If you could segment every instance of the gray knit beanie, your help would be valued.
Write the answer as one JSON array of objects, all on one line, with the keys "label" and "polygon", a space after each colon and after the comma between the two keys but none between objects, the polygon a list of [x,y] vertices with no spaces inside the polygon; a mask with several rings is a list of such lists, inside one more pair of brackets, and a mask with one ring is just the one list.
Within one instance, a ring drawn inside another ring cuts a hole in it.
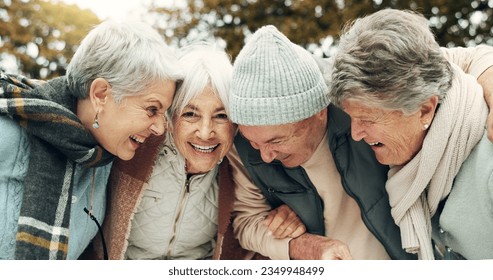
[{"label": "gray knit beanie", "polygon": [[310,117],[319,112],[329,104],[328,89],[317,63],[308,51],[293,43],[273,26],[264,26],[255,32],[239,53],[234,63],[233,69],[232,92],[230,100],[230,117],[233,122],[242,125],[256,126],[269,125],[276,125],[297,122]]}]

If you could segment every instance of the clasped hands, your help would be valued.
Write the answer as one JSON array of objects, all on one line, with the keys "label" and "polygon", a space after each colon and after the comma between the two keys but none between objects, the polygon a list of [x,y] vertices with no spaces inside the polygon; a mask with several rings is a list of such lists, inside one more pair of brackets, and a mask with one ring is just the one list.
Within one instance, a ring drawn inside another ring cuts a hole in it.
[{"label": "clasped hands", "polygon": [[347,260],[352,259],[348,246],[344,243],[338,240],[332,239],[328,237],[312,234],[306,232],[306,227],[296,213],[286,205],[282,205],[277,208],[270,211],[264,222],[273,236],[278,239],[287,238],[291,238],[289,245],[289,254],[291,259],[308,260]]}]

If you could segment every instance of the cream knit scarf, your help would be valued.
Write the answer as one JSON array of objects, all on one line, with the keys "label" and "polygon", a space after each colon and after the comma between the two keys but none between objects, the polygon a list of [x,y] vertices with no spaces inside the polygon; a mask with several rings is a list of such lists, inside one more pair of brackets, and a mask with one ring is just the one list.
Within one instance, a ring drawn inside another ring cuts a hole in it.
[{"label": "cream knit scarf", "polygon": [[454,178],[471,151],[481,138],[484,132],[487,113],[487,108],[483,98],[482,89],[477,83],[474,77],[465,74],[454,65],[454,77],[452,86],[443,101],[424,140],[421,150],[410,162],[403,166],[392,166],[389,172],[389,177],[386,186],[392,208],[391,212],[396,224],[400,227],[401,232],[402,246],[408,253],[417,253],[419,259],[434,259],[431,237],[431,217],[435,214],[438,204],[450,193]]}]

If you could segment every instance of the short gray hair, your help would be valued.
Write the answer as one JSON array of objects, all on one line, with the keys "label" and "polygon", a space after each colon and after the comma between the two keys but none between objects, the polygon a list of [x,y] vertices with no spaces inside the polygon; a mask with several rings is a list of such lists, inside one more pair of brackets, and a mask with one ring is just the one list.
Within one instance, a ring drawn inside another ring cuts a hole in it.
[{"label": "short gray hair", "polygon": [[181,79],[181,71],[179,67],[175,51],[166,45],[162,36],[149,25],[142,22],[134,21],[117,22],[111,19],[100,24],[93,29],[89,33],[82,41],[67,68],[67,79],[70,89],[77,98],[82,99],[87,97],[92,82],[97,78],[104,78],[111,85],[113,98],[119,103],[125,96],[139,95],[147,87],[159,80],[167,80],[176,81]]},{"label": "short gray hair", "polygon": [[440,103],[451,86],[453,75],[451,65],[442,54],[426,19],[422,15],[409,11],[402,11],[391,9],[384,9],[368,16],[358,19],[344,29],[334,61],[334,66],[332,70],[330,90],[331,102],[338,106],[348,99],[354,99],[376,107],[393,110],[400,110],[407,115],[416,111],[423,102],[433,96],[438,96]]},{"label": "short gray hair", "polygon": [[181,113],[190,100],[200,95],[207,87],[211,87],[214,93],[222,102],[228,115],[229,115],[229,102],[232,74],[232,68],[231,59],[224,50],[213,44],[203,42],[199,42],[189,46],[182,48],[179,57],[179,62],[183,70],[184,76],[183,80],[177,90],[172,104],[168,111],[168,119],[172,120],[173,116]]}]

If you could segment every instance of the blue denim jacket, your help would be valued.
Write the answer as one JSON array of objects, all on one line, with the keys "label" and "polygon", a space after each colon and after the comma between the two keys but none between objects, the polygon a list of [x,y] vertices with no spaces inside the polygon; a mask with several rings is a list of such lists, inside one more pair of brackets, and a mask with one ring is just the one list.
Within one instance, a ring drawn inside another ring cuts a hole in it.
[{"label": "blue denim jacket", "polygon": [[[25,130],[6,116],[0,116],[0,167],[0,259],[14,259],[15,237],[17,230],[17,222],[19,217],[24,188],[23,184],[29,163],[30,147],[29,137]],[[68,259],[77,259],[97,233],[97,226],[83,210],[84,206],[89,209],[92,184],[92,170],[77,165],[74,175],[74,185],[72,197]],[[112,164],[96,168],[95,187],[93,195],[92,212],[101,224],[104,215],[106,200],[106,186]]]}]

